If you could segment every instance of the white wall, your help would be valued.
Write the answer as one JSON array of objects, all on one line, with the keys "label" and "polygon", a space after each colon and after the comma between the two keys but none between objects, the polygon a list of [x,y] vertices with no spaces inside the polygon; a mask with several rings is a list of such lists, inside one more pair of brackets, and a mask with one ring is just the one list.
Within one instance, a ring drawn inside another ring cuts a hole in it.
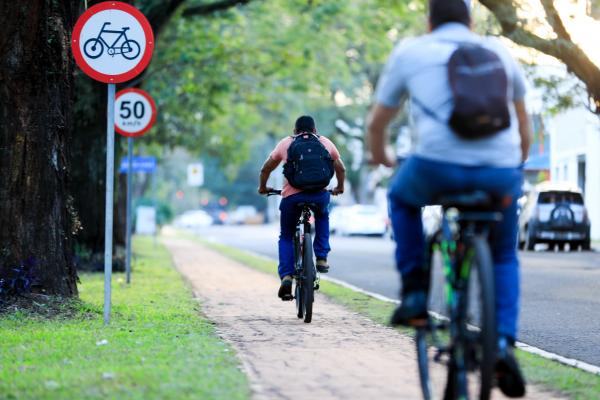
[{"label": "white wall", "polygon": [[592,239],[600,240],[600,119],[592,114],[586,109],[582,107],[577,109],[569,110],[549,119],[548,128],[551,137],[550,166],[551,180],[556,181],[565,181],[578,185],[578,161],[581,156],[585,156],[586,164],[586,177],[585,200],[592,226]]}]

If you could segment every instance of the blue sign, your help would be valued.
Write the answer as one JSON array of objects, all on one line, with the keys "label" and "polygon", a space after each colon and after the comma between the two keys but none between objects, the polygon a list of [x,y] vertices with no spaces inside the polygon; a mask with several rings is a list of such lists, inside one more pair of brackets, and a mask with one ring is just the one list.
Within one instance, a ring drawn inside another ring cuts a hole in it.
[{"label": "blue sign", "polygon": [[[156,157],[145,156],[147,157],[132,157],[132,172],[140,172],[151,173],[155,171],[156,167]],[[119,172],[122,173],[126,173],[128,170],[128,159],[125,157],[121,159],[120,169]]]}]

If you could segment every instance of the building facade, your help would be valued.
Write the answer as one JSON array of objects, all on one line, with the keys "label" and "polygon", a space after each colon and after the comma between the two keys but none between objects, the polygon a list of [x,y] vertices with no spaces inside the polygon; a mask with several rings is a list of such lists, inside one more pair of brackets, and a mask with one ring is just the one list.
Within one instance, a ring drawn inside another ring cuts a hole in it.
[{"label": "building facade", "polygon": [[550,177],[552,181],[565,181],[576,185],[582,189],[591,224],[592,239],[600,241],[600,118],[583,107],[579,107],[561,113],[547,120],[547,127],[550,137]]}]

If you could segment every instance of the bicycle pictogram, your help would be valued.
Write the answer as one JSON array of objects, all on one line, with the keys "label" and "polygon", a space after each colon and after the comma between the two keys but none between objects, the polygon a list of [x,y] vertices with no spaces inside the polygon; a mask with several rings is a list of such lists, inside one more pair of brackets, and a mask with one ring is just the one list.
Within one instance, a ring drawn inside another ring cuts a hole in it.
[{"label": "bicycle pictogram", "polygon": [[[105,28],[112,23],[105,21],[97,37],[89,39],[85,42],[83,50],[86,56],[92,59],[97,59],[104,53],[105,47],[108,54],[113,57],[117,54],[121,54],[125,59],[132,60],[139,56],[141,48],[138,42],[127,37],[126,32],[131,28],[127,27],[124,27],[120,30],[110,30]],[[103,34],[107,34],[118,34],[117,38],[110,44],[104,39]]]}]

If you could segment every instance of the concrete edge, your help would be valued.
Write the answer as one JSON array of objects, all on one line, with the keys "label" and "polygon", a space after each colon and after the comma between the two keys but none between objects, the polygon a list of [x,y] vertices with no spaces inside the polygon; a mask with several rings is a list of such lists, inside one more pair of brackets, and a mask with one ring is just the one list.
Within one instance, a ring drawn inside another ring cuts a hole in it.
[{"label": "concrete edge", "polygon": [[[536,347],[522,342],[517,342],[516,347],[526,352],[572,367],[600,376],[600,367],[578,360],[562,356]],[[326,276],[321,275],[322,280],[331,282],[346,288],[387,303],[400,304],[400,301],[375,293],[365,290],[344,281]],[[268,260],[273,261],[274,259],[252,251],[242,250],[257,257],[260,257]],[[216,241],[212,241],[215,243],[220,243]]]}]

